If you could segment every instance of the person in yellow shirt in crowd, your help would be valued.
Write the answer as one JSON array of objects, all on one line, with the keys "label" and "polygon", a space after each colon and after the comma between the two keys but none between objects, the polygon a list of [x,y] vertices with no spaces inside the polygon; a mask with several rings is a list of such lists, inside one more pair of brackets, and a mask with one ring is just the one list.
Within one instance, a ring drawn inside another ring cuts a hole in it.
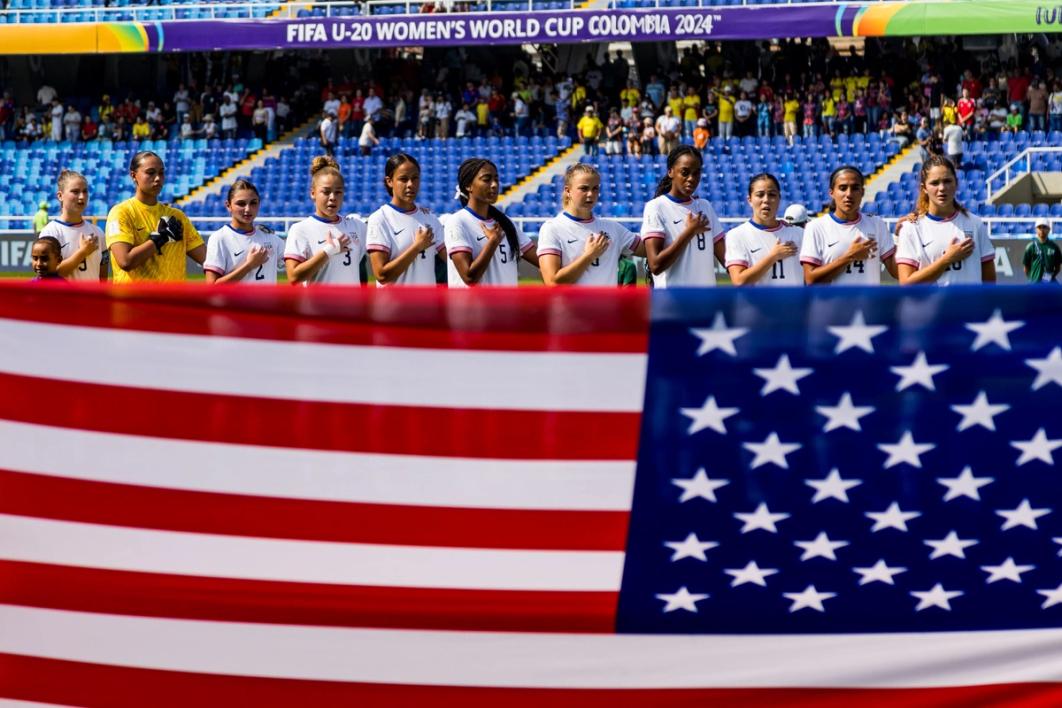
[{"label": "person in yellow shirt in crowd", "polygon": [[797,125],[798,115],[801,109],[801,103],[791,94],[787,94],[783,104],[783,132],[789,144],[793,145],[795,137],[797,134]]},{"label": "person in yellow shirt in crowd", "polygon": [[849,103],[853,103],[856,97],[856,93],[859,87],[858,77],[853,76],[849,76],[844,79],[846,98]]},{"label": "person in yellow shirt in crowd", "polygon": [[143,115],[138,115],[132,129],[132,136],[134,140],[147,140],[151,138],[151,126],[146,121]]},{"label": "person in yellow shirt in crowd", "polygon": [[942,102],[942,124],[946,126],[948,125],[957,124],[958,120],[957,110],[955,101],[950,98],[944,98]]},{"label": "person in yellow shirt in crowd", "polygon": [[641,98],[641,94],[634,80],[629,80],[625,89],[621,90],[619,95],[622,106],[637,106]]},{"label": "person in yellow shirt in crowd", "polygon": [[723,141],[727,141],[732,137],[733,131],[734,109],[735,101],[732,94],[732,90],[728,84],[718,98],[718,124],[719,128],[718,135]]},{"label": "person in yellow shirt in crowd", "polygon": [[191,258],[201,265],[206,257],[206,245],[184,213],[166,204],[160,203],[158,198],[165,181],[165,171],[162,159],[154,152],[142,151],[134,154],[128,169],[136,188],[135,196],[112,207],[107,218],[106,239],[111,258],[111,269],[114,284],[124,284],[144,282],[183,282],[187,276],[187,258]]},{"label": "person in yellow shirt in crowd", "polygon": [[598,143],[604,127],[592,106],[587,106],[582,117],[577,124],[577,133],[584,147],[584,154],[589,155],[596,156],[598,151]]},{"label": "person in yellow shirt in crowd", "polygon": [[826,134],[832,136],[834,132],[837,112],[835,107],[837,102],[833,95],[826,94],[821,103],[821,115],[823,128]]},{"label": "person in yellow shirt in crowd", "polygon": [[684,133],[688,140],[692,138],[700,112],[701,104],[701,98],[697,93],[693,86],[689,86],[685,95],[682,100],[683,109]]},{"label": "person in yellow shirt in crowd", "polygon": [[574,88],[571,97],[571,105],[573,109],[578,110],[578,107],[587,100],[587,92],[586,88],[580,80],[576,80]]},{"label": "person in yellow shirt in crowd", "polygon": [[676,117],[681,121],[684,114],[684,100],[675,86],[672,86],[669,90],[666,102],[666,106],[671,108],[672,115]]}]

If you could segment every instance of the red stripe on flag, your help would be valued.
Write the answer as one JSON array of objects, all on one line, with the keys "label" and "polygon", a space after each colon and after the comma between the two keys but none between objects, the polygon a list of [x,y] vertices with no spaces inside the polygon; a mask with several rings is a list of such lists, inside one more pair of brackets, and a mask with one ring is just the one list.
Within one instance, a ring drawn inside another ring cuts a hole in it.
[{"label": "red stripe on flag", "polygon": [[167,489],[72,479],[0,470],[0,513],[129,527],[201,533],[351,543],[482,548],[618,551],[625,549],[628,513],[617,511],[584,511],[454,508],[320,501]]},{"label": "red stripe on flag", "polygon": [[707,705],[761,705],[816,708],[880,707],[933,708],[1004,704],[1010,708],[1048,708],[1062,704],[1062,683],[1039,684],[1033,683],[937,688],[879,689],[782,688],[778,689],[565,689],[495,688],[354,683],[231,676],[132,668],[0,654],[0,696],[26,700],[136,708],[149,704],[156,708],[221,705],[288,706],[296,705],[451,706],[466,708],[539,708],[547,704],[552,708],[699,707]]},{"label": "red stripe on flag", "polygon": [[646,353],[648,340],[649,296],[640,289],[610,289],[608,298],[594,298],[575,290],[490,288],[489,295],[480,288],[449,292],[431,288],[343,288],[333,287],[256,289],[253,293],[244,288],[204,288],[200,286],[139,286],[135,288],[114,288],[72,283],[66,289],[26,287],[24,283],[0,283],[0,317],[49,323],[180,334],[223,336],[274,340],[399,347],[488,350]]},{"label": "red stripe on flag", "polygon": [[252,580],[110,570],[0,560],[0,603],[63,610],[182,619],[324,626],[473,631],[563,632],[568,633],[609,633],[615,630],[616,592],[477,590],[431,588],[381,587]]},{"label": "red stripe on flag", "polygon": [[413,455],[507,459],[632,460],[636,458],[640,418],[639,413],[463,409],[299,401],[158,390],[65,381],[0,373],[0,418],[38,424],[164,438],[311,449]]}]

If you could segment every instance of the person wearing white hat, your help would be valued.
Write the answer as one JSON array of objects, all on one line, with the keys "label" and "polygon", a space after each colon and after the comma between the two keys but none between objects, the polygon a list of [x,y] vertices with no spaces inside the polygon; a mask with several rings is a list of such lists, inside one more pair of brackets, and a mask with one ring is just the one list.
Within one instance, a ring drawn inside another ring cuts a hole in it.
[{"label": "person wearing white hat", "polygon": [[1036,237],[1029,243],[1023,255],[1023,268],[1029,282],[1058,282],[1057,278],[1062,267],[1062,249],[1050,239],[1051,227],[1050,221],[1046,218],[1040,217],[1035,222]]},{"label": "person wearing white hat", "polygon": [[800,204],[791,204],[786,209],[783,216],[783,220],[791,226],[795,226],[804,228],[809,219],[808,213],[805,207]]}]

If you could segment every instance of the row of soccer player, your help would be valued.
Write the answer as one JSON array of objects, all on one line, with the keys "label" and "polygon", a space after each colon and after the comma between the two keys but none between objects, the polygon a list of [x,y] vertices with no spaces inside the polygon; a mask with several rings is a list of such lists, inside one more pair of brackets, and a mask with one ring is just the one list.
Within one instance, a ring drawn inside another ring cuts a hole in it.
[{"label": "row of soccer player", "polygon": [[922,167],[917,203],[895,236],[880,218],[860,213],[865,177],[853,166],[838,167],[829,179],[830,211],[801,229],[778,219],[781,190],[777,178],[764,172],[747,184],[751,219],[725,233],[710,202],[696,196],[703,167],[699,151],[687,145],[671,151],[655,198],[646,204],[639,236],[618,222],[594,215],[601,189],[599,172],[588,164],[572,164],[564,176],[562,212],[542,225],[537,245],[495,205],[500,189],[497,167],[487,159],[468,159],[459,167],[456,195],[463,208],[441,220],[416,203],[422,171],[414,157],[399,152],[386,162],[384,182],[391,199],[367,219],[341,215],[345,182],[335,159],[323,155],[312,162],[309,193],[314,213],[291,227],[284,242],[255,223],[260,207],[258,190],[244,179],[231,186],[226,201],[232,221],[213,233],[206,245],[183,212],[157,200],[165,178],[163,161],[152,152],[138,152],[129,164],[136,195],[112,208],[107,221],[105,247],[98,229],[81,218],[89,192],[84,176],[65,170],[58,179],[62,215],[41,232],[57,241],[52,249],[35,243],[37,275],[93,279],[104,275],[101,248],[108,248],[114,283],[184,280],[188,257],[204,266],[208,283],[276,284],[281,261],[291,284],[362,285],[361,262],[366,257],[378,285],[435,285],[435,257],[447,262],[449,286],[516,286],[520,258],[537,267],[547,285],[614,286],[621,256],[645,256],[655,287],[715,285],[715,260],[724,264],[734,285],[879,284],[883,267],[902,283],[994,283],[994,251],[983,222],[956,202],[957,174],[948,159],[932,156]]}]

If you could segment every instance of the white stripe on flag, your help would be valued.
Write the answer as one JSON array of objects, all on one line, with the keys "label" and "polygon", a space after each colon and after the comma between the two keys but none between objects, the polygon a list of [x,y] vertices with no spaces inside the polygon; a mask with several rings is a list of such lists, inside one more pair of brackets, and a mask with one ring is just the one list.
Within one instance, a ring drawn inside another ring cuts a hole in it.
[{"label": "white stripe on flag", "polygon": [[645,354],[484,351],[353,346],[147,332],[36,323],[0,318],[0,371],[27,376],[144,388],[309,401],[516,410],[641,412],[647,361]]},{"label": "white stripe on flag", "polygon": [[841,688],[911,688],[1062,681],[1062,629],[998,631],[816,635],[643,635],[468,632],[309,627],[131,617],[0,605],[0,651],[56,659],[189,672],[302,679],[432,685],[576,688]]},{"label": "white stripe on flag", "polygon": [[514,590],[619,591],[624,555],[617,551],[573,551],[507,550],[342,543],[258,538],[139,529],[0,514],[0,559],[119,570],[246,579],[397,587]]},{"label": "white stripe on flag", "polygon": [[352,453],[150,438],[23,423],[0,419],[0,440],[11,441],[0,447],[0,469],[95,481],[208,492],[361,503],[508,509],[555,509],[629,511],[635,472],[635,461],[531,461]]}]

